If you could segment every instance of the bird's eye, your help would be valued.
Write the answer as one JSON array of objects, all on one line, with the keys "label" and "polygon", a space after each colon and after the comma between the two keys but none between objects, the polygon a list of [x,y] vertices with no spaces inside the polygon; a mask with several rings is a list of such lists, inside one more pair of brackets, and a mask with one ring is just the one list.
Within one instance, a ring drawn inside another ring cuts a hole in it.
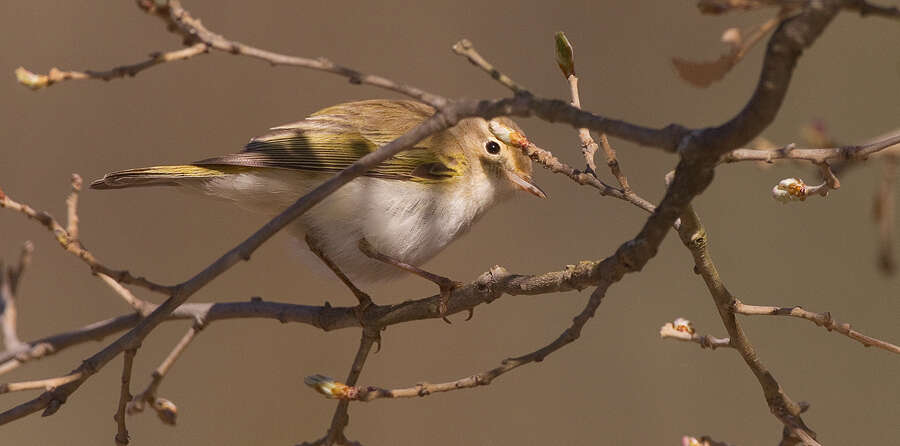
[{"label": "bird's eye", "polygon": [[485,148],[488,153],[495,155],[499,153],[501,149],[500,145],[496,141],[490,140],[485,144]]}]

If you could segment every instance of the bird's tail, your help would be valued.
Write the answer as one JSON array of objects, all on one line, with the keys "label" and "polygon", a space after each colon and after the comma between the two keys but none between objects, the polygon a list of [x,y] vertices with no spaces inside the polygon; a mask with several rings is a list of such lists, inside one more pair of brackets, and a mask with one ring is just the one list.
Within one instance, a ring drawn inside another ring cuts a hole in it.
[{"label": "bird's tail", "polygon": [[174,186],[187,184],[199,180],[206,180],[231,174],[240,173],[249,169],[241,166],[213,165],[203,167],[192,165],[174,165],[170,166],[156,166],[119,171],[106,174],[103,178],[91,182],[91,189],[115,189],[148,186]]}]

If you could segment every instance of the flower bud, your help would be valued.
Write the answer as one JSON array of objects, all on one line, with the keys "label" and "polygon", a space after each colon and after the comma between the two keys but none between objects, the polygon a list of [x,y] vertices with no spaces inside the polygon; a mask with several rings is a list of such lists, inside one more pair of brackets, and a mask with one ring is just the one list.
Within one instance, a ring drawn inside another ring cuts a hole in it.
[{"label": "flower bud", "polygon": [[807,186],[802,180],[795,178],[788,178],[780,181],[772,190],[773,199],[782,203],[786,203],[792,201],[804,201],[807,196]]}]

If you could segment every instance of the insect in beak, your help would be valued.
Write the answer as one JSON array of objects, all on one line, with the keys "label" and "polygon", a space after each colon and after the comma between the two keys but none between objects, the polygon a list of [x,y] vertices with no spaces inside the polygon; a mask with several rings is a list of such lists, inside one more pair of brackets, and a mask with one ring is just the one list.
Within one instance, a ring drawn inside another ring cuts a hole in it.
[{"label": "insect in beak", "polygon": [[506,170],[507,177],[519,188],[540,198],[548,198],[545,192],[529,178],[526,178],[510,170]]}]

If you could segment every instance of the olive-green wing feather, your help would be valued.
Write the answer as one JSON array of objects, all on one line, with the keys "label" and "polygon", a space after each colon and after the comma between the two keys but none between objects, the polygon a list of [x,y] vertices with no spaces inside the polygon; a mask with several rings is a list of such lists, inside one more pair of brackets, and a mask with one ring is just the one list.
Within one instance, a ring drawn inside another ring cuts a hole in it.
[{"label": "olive-green wing feather", "polygon": [[[251,139],[243,152],[202,160],[192,164],[199,166],[211,166],[220,165],[288,169],[315,172],[338,172],[365,155],[401,135],[422,121],[431,113],[429,107],[410,101],[364,101],[339,105],[325,109],[300,122],[274,128],[270,133]],[[435,151],[426,148],[429,140],[425,140],[422,147],[417,147],[401,153],[370,170],[367,176],[389,179],[421,181],[440,181],[452,178],[459,173],[448,166]]]}]

